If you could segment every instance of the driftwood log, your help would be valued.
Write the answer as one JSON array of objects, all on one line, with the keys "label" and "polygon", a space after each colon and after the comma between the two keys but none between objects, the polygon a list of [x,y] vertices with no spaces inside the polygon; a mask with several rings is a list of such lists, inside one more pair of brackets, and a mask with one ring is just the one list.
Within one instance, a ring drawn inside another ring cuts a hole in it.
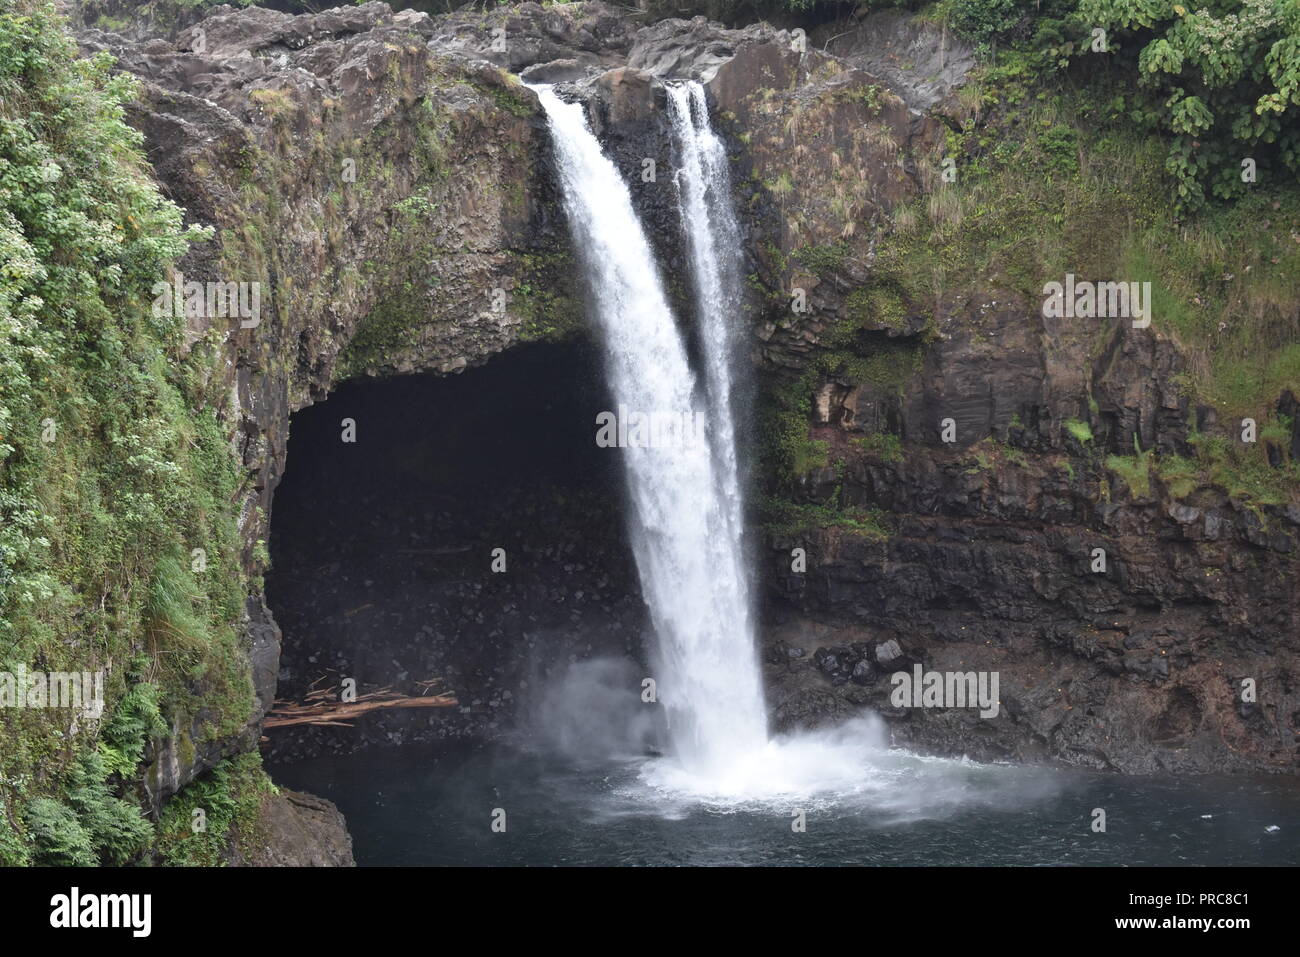
[{"label": "driftwood log", "polygon": [[[301,725],[351,727],[348,721],[370,712],[393,708],[429,708],[452,707],[460,704],[453,693],[426,694],[413,696],[401,694],[388,687],[362,695],[349,702],[328,699],[333,689],[321,689],[310,692],[303,703],[276,701],[263,722],[264,729]],[[435,682],[425,682],[426,687]]]}]

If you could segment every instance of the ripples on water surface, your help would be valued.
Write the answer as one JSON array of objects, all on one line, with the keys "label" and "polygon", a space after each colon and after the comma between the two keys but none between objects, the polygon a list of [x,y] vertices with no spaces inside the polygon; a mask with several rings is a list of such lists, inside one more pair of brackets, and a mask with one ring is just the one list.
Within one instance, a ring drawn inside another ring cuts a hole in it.
[{"label": "ripples on water surface", "polygon": [[[1300,862],[1300,793],[1290,778],[1130,777],[950,761],[866,748],[845,736],[777,743],[724,778],[700,783],[663,758],[640,758],[591,764],[494,745],[425,746],[318,759],[270,769],[277,783],[328,797],[346,814],[360,865],[573,865],[800,864],[845,865],[1293,865]],[[1096,806],[1106,809],[1107,833],[1094,835],[1089,826]],[[492,809],[506,809],[507,833],[490,832]],[[807,832],[792,831],[794,810],[806,812]],[[824,764],[829,748],[838,760]],[[829,765],[838,772],[814,773]]]}]

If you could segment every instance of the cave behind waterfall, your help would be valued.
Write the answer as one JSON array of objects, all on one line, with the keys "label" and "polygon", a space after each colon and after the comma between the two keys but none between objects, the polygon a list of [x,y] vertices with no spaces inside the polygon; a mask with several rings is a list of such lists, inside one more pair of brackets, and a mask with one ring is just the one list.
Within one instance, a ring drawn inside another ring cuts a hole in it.
[{"label": "cave behind waterfall", "polygon": [[[270,756],[286,760],[377,745],[451,737],[493,737],[526,722],[531,707],[573,662],[598,656],[642,660],[645,615],[624,526],[621,481],[616,450],[597,448],[594,439],[596,414],[610,407],[597,357],[588,344],[523,346],[457,376],[422,375],[345,383],[325,400],[292,416],[285,476],[274,495],[266,594],[284,635],[278,698],[300,701],[314,688],[336,689],[350,677],[360,694],[380,686],[417,694],[429,678],[459,698],[458,709],[394,710],[364,716],[351,728],[287,728],[268,731]],[[493,572],[494,549],[504,549],[505,572]],[[355,442],[344,442],[347,419],[354,423]]]}]

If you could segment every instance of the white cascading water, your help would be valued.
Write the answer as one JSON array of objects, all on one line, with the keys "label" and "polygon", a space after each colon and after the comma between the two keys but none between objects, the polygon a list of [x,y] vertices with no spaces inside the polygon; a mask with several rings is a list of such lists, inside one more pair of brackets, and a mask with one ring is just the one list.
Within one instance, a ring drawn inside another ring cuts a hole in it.
[{"label": "white cascading water", "polygon": [[[534,87],[548,116],[573,242],[584,258],[604,342],[609,385],[621,412],[704,420],[708,441],[677,443],[661,448],[622,448],[630,497],[634,552],[643,592],[659,641],[662,673],[657,684],[678,759],[691,775],[708,780],[725,775],[739,756],[761,753],[766,743],[766,721],[741,540],[740,494],[729,393],[731,344],[725,275],[712,237],[690,239],[701,299],[708,390],[701,396],[646,237],[626,185],[589,128],[582,105],[565,103],[548,87]],[[687,115],[692,140],[682,146],[701,172],[684,176],[687,191],[699,187],[699,219],[688,211],[689,231],[711,233],[705,184],[707,141]]]},{"label": "white cascading water", "polygon": [[[723,493],[737,540],[743,527],[743,503],[736,452],[736,426],[732,403],[738,327],[742,311],[740,253],[741,235],[731,202],[728,160],[723,144],[711,129],[704,87],[693,81],[668,87],[668,104],[678,155],[677,179],[690,255],[711,416],[715,424],[713,450],[718,459],[718,475],[725,484]],[[752,634],[746,619],[744,634]]]}]

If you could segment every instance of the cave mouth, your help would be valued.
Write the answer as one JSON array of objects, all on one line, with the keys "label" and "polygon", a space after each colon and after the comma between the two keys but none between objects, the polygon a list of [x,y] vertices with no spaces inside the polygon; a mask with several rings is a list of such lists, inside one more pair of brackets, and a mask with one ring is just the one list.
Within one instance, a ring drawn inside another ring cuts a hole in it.
[{"label": "cave mouth", "polygon": [[[597,354],[586,342],[521,346],[457,376],[427,374],[344,383],[325,400],[292,415],[285,473],[273,500],[266,595],[283,635],[277,698],[299,702],[316,689],[334,697],[353,678],[358,695],[388,687],[408,695],[450,690],[460,702],[456,708],[389,710],[363,715],[350,727],[297,727],[268,730],[267,757],[283,762],[370,746],[458,738],[492,738],[518,728],[562,670],[589,657],[643,661],[646,616],[623,518],[623,488],[618,459],[594,443],[596,414],[611,407]],[[504,549],[505,571],[493,571],[495,549]]]}]

